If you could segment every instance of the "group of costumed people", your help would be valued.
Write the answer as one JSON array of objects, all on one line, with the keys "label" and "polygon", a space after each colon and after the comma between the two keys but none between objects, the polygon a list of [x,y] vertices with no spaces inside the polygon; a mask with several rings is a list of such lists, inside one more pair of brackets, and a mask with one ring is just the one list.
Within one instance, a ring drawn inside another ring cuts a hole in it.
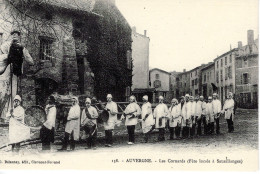
[{"label": "group of costumed people", "polygon": [[[220,116],[224,114],[228,125],[228,132],[233,132],[234,130],[233,122],[234,118],[234,104],[233,95],[230,91],[222,109],[220,99],[219,101],[215,92],[212,98],[210,95],[206,103],[203,96],[198,96],[194,97],[187,94],[180,98],[180,103],[176,98],[172,99],[170,108],[165,104],[163,96],[159,96],[159,102],[153,111],[152,106],[148,100],[148,96],[143,96],[143,102],[141,108],[137,103],[135,96],[130,96],[129,103],[122,114],[120,121],[125,121],[125,125],[128,132],[128,140],[127,144],[131,145],[135,144],[135,133],[136,125],[140,122],[142,127],[144,143],[147,143],[151,133],[154,129],[158,129],[158,137],[157,141],[165,141],[165,131],[168,126],[170,134],[169,140],[185,138],[191,138],[202,135],[202,123],[204,128],[204,135],[208,135],[213,134],[216,129],[216,134],[220,134],[219,121]],[[72,105],[68,113],[65,128],[65,133],[62,148],[57,150],[60,151],[75,150],[76,141],[78,141],[80,136],[80,131],[83,131],[89,135],[87,139],[87,148],[96,150],[97,130],[97,120],[99,116],[99,113],[95,107],[91,105],[92,100],[86,97],[85,106],[82,111],[77,97],[72,97]],[[50,144],[54,142],[56,116],[57,112],[56,107],[55,97],[51,95],[48,99],[49,101],[45,109],[47,115],[47,119],[44,123],[40,130],[40,135],[42,143],[42,150],[50,150],[51,148]],[[103,124],[105,131],[105,147],[112,147],[113,141],[113,131],[119,120],[117,116],[119,114],[117,104],[113,101],[112,94],[107,94],[107,103],[103,109],[109,114],[107,119]],[[24,109],[20,106],[21,100],[20,96],[16,96],[14,100],[14,109],[10,112],[8,116],[12,116],[18,121],[23,122],[24,118]]]}]

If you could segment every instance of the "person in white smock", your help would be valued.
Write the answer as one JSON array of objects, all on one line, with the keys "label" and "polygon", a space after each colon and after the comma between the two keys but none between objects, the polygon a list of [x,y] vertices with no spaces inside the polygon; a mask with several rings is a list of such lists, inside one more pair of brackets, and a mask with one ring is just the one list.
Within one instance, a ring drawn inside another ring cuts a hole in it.
[{"label": "person in white smock", "polygon": [[105,123],[104,121],[105,135],[106,142],[105,146],[107,147],[111,147],[113,143],[113,132],[116,123],[118,122],[117,117],[118,111],[117,104],[113,101],[112,100],[112,96],[113,95],[109,94],[107,96],[107,103],[105,107],[105,108],[109,113],[109,117],[107,121]]},{"label": "person in white smock", "polygon": [[146,95],[142,98],[143,100],[143,104],[141,108],[141,112],[142,126],[142,130],[144,134],[144,142],[147,143],[148,141],[149,136],[154,127],[155,122],[154,119],[152,111],[152,106],[150,102],[148,100],[148,96]]},{"label": "person in white smock", "polygon": [[212,97],[210,95],[208,98],[207,108],[207,112],[205,113],[207,113],[208,129],[208,134],[212,134],[214,131],[214,113],[213,109],[214,110],[212,101]]},{"label": "person in white smock", "polygon": [[216,134],[220,134],[219,118],[221,114],[222,109],[220,108],[222,107],[221,104],[220,100],[217,98],[217,94],[215,92],[213,95],[213,99],[212,103],[213,105],[213,109],[214,119],[216,123]]},{"label": "person in white smock", "polygon": [[130,102],[126,108],[123,115],[122,114],[121,120],[124,119],[125,119],[125,126],[127,127],[129,138],[128,144],[131,145],[135,143],[135,127],[138,122],[138,118],[141,114],[141,110],[139,105],[136,103],[136,99],[135,96],[130,96],[129,101]]},{"label": "person in white smock", "polygon": [[174,138],[174,133],[177,139],[181,138],[180,137],[181,125],[182,120],[181,113],[181,105],[178,105],[178,100],[175,98],[173,98],[171,103],[172,103],[171,107],[169,108],[169,112],[170,114],[168,115],[169,123],[170,139],[171,140],[175,139]]},{"label": "person in white smock", "polygon": [[227,120],[228,128],[228,132],[233,132],[234,130],[233,122],[234,120],[234,105],[235,103],[233,99],[233,94],[234,93],[230,92],[229,91],[228,98],[225,102],[223,109],[223,111],[225,115],[225,119]]},{"label": "person in white smock", "polygon": [[167,105],[163,103],[164,101],[164,100],[163,96],[159,96],[159,103],[156,107],[154,111],[155,123],[155,129],[156,127],[159,131],[158,141],[164,141],[165,139],[164,134],[165,136],[165,129],[166,123],[166,119],[169,113],[169,111]]},{"label": "person in white smock", "polygon": [[68,114],[67,121],[65,128],[65,135],[63,145],[61,149],[58,150],[67,150],[67,147],[69,143],[69,139],[71,135],[70,148],[71,150],[75,150],[75,141],[79,140],[80,126],[80,118],[81,110],[78,102],[78,98],[76,97],[72,97],[73,103],[73,104],[70,109]]}]

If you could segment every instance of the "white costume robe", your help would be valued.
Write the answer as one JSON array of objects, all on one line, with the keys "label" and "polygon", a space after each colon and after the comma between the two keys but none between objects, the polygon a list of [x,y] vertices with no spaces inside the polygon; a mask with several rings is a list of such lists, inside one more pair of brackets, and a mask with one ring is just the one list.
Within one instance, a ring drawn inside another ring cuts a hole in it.
[{"label": "white costume robe", "polygon": [[[149,132],[152,128],[152,127],[155,123],[152,112],[152,107],[150,103],[148,101],[146,104],[145,102],[142,106],[141,114],[142,122],[142,127],[143,133],[145,133]],[[144,122],[143,120],[147,114],[149,115],[146,119]]]},{"label": "white costume robe", "polygon": [[202,111],[202,102],[201,101],[197,101],[196,104],[196,111],[195,116],[198,116],[198,119],[201,119]]},{"label": "white costume robe", "polygon": [[68,115],[67,120],[67,122],[65,128],[65,132],[69,133],[70,135],[73,131],[74,140],[78,140],[79,139],[80,127],[80,116],[81,112],[80,108],[78,104],[74,105],[70,108]]},{"label": "white costume robe", "polygon": [[[156,123],[155,124],[155,128],[165,128],[166,124],[166,117],[168,116],[169,112],[166,104],[162,103],[159,103],[156,107],[154,111],[154,115]],[[159,119],[162,117],[165,117],[163,118],[162,119],[162,124],[160,127],[159,123]]]},{"label": "white costume robe", "polygon": [[214,101],[214,98],[212,102],[213,106],[213,113],[216,117],[216,114],[220,113],[222,109],[221,108],[221,104],[220,100],[216,99]]},{"label": "white costume robe", "polygon": [[56,114],[57,110],[56,112],[56,107],[54,105],[50,105],[48,104],[45,109],[45,111],[47,115],[47,119],[44,123],[43,125],[50,130],[53,128],[55,128]]},{"label": "white costume robe", "polygon": [[25,140],[30,139],[30,129],[28,126],[24,125],[24,120],[25,112],[23,107],[19,106],[17,106],[17,107],[13,109],[13,117],[11,117],[11,113],[9,111],[6,116],[9,118],[10,116],[9,125],[9,143],[18,143]]},{"label": "white costume robe", "polygon": [[225,119],[230,119],[230,118],[232,114],[232,122],[234,119],[234,100],[232,99],[227,99],[225,102],[223,109],[225,112]]},{"label": "white costume robe", "polygon": [[182,122],[181,111],[181,107],[180,105],[176,105],[174,106],[172,108],[172,105],[169,109],[170,114],[168,115],[169,121],[169,126],[172,127],[176,127],[178,123],[180,126]]},{"label": "white costume robe", "polygon": [[212,101],[211,103],[207,103],[207,110],[206,114],[207,112],[207,117],[206,118],[208,121],[208,123],[214,123],[214,115],[212,114],[214,114],[213,110],[213,106]]},{"label": "white costume robe", "polygon": [[[190,120],[189,121],[188,127],[192,127],[191,115],[192,113],[192,107],[193,103],[189,102],[186,102],[186,110],[187,114],[186,115],[186,119]],[[185,121],[186,123],[186,120]]]},{"label": "white costume robe", "polygon": [[[88,107],[90,108],[84,108],[82,112],[81,120],[81,124],[82,126],[84,125],[90,120],[97,126],[97,120],[98,116],[99,116],[96,108],[92,106]],[[91,119],[89,119],[86,115],[85,110],[86,109],[88,109],[89,114],[91,115]]]},{"label": "white costume robe", "polygon": [[[141,110],[139,105],[137,103],[133,102],[134,103],[130,103],[126,108],[124,112],[126,114],[131,114],[130,115],[126,115],[125,125],[128,126],[136,125],[138,121],[138,117],[136,116],[139,116],[141,114]],[[135,117],[133,118],[129,118],[132,117],[132,115],[132,112]]]},{"label": "white costume robe", "polygon": [[109,117],[107,121],[108,122],[104,122],[104,126],[105,130],[113,130],[115,125],[117,122],[117,115],[118,111],[117,104],[114,102],[112,101],[107,103],[105,108],[110,110],[109,113]]}]

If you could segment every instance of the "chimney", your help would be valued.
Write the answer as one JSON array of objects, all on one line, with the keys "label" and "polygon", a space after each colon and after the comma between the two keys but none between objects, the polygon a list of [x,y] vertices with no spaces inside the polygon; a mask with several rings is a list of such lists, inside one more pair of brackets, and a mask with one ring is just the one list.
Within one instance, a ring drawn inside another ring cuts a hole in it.
[{"label": "chimney", "polygon": [[183,69],[183,72],[186,72],[186,69]]},{"label": "chimney", "polygon": [[136,27],[134,27],[136,26],[132,27],[132,32],[135,33],[136,33]]},{"label": "chimney", "polygon": [[144,36],[146,36],[147,32],[147,30],[144,30]]},{"label": "chimney", "polygon": [[3,33],[0,32],[0,45],[2,45],[3,39]]},{"label": "chimney", "polygon": [[253,45],[254,41],[254,31],[252,30],[248,30],[247,33],[247,37],[248,45]]},{"label": "chimney", "polygon": [[242,41],[238,41],[238,48],[241,49],[242,47]]}]

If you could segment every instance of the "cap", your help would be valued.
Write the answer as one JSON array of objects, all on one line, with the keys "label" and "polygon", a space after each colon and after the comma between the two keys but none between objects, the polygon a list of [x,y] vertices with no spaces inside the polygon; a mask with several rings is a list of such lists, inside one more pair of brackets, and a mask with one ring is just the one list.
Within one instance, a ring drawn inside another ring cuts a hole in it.
[{"label": "cap", "polygon": [[21,97],[18,95],[15,96],[13,101],[18,100],[21,102]]},{"label": "cap", "polygon": [[21,32],[17,30],[12,30],[10,34],[12,35],[16,33],[20,36],[21,34]]},{"label": "cap", "polygon": [[148,101],[148,96],[146,95],[142,97],[144,98],[142,99],[146,99],[144,100]]},{"label": "cap", "polygon": [[163,96],[159,96],[159,99],[163,100],[165,98]]},{"label": "cap", "polygon": [[211,95],[210,97],[209,95],[208,99],[212,99]]},{"label": "cap", "polygon": [[107,98],[112,98],[112,96],[113,95],[109,94],[108,93]]},{"label": "cap", "polygon": [[217,93],[213,93],[213,96],[217,96]]}]

